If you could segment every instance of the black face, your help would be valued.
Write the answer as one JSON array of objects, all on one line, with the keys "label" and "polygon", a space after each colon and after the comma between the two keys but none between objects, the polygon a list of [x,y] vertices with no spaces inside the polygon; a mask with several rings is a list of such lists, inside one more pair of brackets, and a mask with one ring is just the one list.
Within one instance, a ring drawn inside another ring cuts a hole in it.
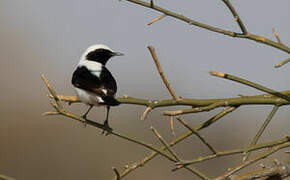
[{"label": "black face", "polygon": [[114,53],[109,50],[105,49],[97,49],[93,51],[91,51],[91,52],[87,54],[86,59],[92,61],[98,62],[104,65],[105,65],[108,60],[113,56],[114,56]]}]

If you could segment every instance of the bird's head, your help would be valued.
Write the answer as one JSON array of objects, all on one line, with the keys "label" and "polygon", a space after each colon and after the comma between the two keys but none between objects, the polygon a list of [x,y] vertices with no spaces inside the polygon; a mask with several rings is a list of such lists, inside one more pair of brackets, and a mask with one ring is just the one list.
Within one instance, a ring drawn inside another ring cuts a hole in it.
[{"label": "bird's head", "polygon": [[110,58],[114,56],[120,56],[125,55],[119,52],[116,52],[112,50],[107,46],[102,44],[97,44],[89,47],[85,52],[83,56],[85,57],[82,57],[86,60],[98,62],[104,65],[105,65]]}]

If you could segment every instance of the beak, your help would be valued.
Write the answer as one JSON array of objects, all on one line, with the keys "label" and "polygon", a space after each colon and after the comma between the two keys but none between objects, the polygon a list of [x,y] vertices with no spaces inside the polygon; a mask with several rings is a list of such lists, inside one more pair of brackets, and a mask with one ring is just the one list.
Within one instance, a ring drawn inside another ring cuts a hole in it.
[{"label": "beak", "polygon": [[118,52],[113,52],[113,54],[112,52],[113,56],[123,56],[125,54]]}]

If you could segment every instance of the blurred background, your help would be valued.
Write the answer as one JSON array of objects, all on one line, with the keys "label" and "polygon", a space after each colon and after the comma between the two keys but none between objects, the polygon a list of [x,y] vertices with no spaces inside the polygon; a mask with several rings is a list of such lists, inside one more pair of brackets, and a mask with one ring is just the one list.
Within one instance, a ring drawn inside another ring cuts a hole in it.
[{"label": "blurred background", "polygon": [[[240,94],[245,95],[253,95],[261,92],[240,84],[210,76],[208,72],[212,70],[232,74],[280,91],[290,89],[290,77],[289,64],[276,70],[273,65],[289,57],[288,53],[251,41],[228,37],[189,25],[169,17],[148,26],[146,24],[161,14],[125,1],[109,0],[52,0],[48,1],[26,0],[0,0],[0,80],[1,84],[0,105],[0,173],[8,175],[20,180],[42,179],[43,180],[112,179],[114,174],[111,168],[116,167],[121,171],[126,164],[131,164],[144,158],[151,151],[113,136],[102,136],[101,131],[64,117],[58,116],[43,117],[42,113],[53,110],[49,103],[48,93],[40,78],[41,74],[45,75],[58,94],[75,95],[70,81],[72,73],[82,53],[88,46],[98,43],[106,44],[114,50],[125,53],[125,56],[112,59],[107,65],[118,81],[118,96],[126,95],[149,99],[163,99],[171,97],[161,80],[147,48],[148,44],[154,46],[166,75],[178,95],[189,98],[211,98],[236,97]],[[271,110],[272,106],[243,106],[200,133],[218,150],[225,150],[247,146]],[[287,45],[290,41],[289,7],[290,1],[238,0],[232,2],[249,31],[274,40],[272,28],[277,31],[282,41]],[[169,118],[162,116],[162,112],[170,108],[155,109],[144,122],[139,119],[145,108],[131,105],[122,105],[112,109],[110,117],[111,126],[120,132],[159,146],[159,142],[148,128],[153,125],[168,141],[174,138],[169,129]],[[239,32],[239,28],[229,11],[221,1],[197,0],[193,1],[157,1],[156,4],[208,24]],[[171,173],[174,164],[161,157],[158,157],[125,178],[131,180],[137,179],[164,178],[168,180],[184,179],[196,179],[197,177],[184,170]],[[289,106],[280,108],[263,135],[259,142],[263,142],[278,139],[289,133]],[[242,156],[238,155],[205,162],[197,165],[200,170],[211,177],[219,175],[240,162]],[[192,136],[174,148],[183,159],[192,159],[211,152],[196,138]],[[209,112],[182,116],[190,125],[194,126],[208,119],[222,109]],[[98,122],[103,122],[105,115],[105,108],[93,108],[88,117]],[[80,103],[65,107],[72,112],[81,114],[88,108]],[[275,157],[282,161],[287,158],[283,150],[264,161],[267,165],[271,165]],[[175,129],[177,136],[186,130],[176,122]]]}]

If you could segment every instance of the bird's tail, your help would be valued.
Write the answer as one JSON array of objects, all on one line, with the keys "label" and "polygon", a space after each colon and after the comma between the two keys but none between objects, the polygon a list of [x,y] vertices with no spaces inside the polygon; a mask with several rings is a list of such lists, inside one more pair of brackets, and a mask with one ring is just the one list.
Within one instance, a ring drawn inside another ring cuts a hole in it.
[{"label": "bird's tail", "polygon": [[101,100],[105,101],[99,104],[103,104],[111,106],[116,106],[120,105],[120,102],[116,100],[113,96],[105,96],[101,98],[103,99]]}]

